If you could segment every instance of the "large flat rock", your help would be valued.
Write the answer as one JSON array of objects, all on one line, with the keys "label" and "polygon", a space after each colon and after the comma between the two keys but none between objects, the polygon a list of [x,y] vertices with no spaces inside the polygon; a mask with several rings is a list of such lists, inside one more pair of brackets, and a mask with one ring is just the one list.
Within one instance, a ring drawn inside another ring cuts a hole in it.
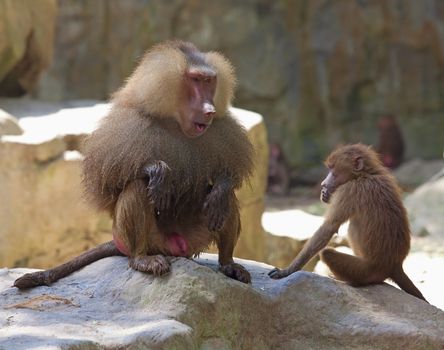
[{"label": "large flat rock", "polygon": [[108,258],[95,263],[49,287],[41,287],[28,291],[19,291],[11,286],[13,280],[28,270],[22,269],[0,270],[0,348],[17,350],[33,348],[58,349],[146,348],[215,349],[444,349],[444,312],[386,284],[362,288],[354,288],[331,279],[306,272],[299,272],[285,279],[275,281],[267,277],[270,266],[249,261],[241,261],[252,272],[253,284],[248,285],[232,280],[217,272],[217,257],[204,253],[196,262],[181,258],[172,258],[172,271],[167,277],[157,278],[129,269],[126,258],[120,257]]}]

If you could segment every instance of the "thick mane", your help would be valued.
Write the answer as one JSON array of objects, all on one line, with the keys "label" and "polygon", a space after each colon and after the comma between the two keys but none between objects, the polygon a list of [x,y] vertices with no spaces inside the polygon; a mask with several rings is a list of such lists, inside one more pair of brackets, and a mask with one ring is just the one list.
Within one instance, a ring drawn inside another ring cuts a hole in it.
[{"label": "thick mane", "polygon": [[[168,164],[175,180],[174,187],[178,194],[196,192],[200,197],[207,188],[210,182],[215,180],[218,175],[225,174],[232,181],[235,188],[240,187],[243,181],[251,174],[253,161],[253,150],[244,129],[232,118],[215,119],[204,135],[195,139],[188,139],[181,131],[176,121],[172,118],[147,120],[141,124],[140,119],[145,117],[130,109],[122,109],[115,105],[109,116],[104,119],[102,124],[91,136],[87,141],[88,152],[84,161],[84,176],[83,181],[86,188],[86,193],[90,200],[100,208],[112,210],[119,194],[127,183],[135,179],[144,177],[143,171],[144,167],[160,160]],[[176,151],[180,149],[180,156]],[[167,143],[168,147],[161,146]]]},{"label": "thick mane", "polygon": [[216,72],[217,76],[217,85],[214,100],[216,111],[216,118],[225,116],[233,98],[236,82],[233,65],[221,54],[216,52],[201,53],[193,44],[176,40],[153,46],[143,57],[140,63],[133,73],[127,80],[123,87],[113,95],[113,102],[128,107],[137,108],[143,113],[151,116],[164,117],[174,117],[178,114],[176,108],[183,96],[183,79],[177,78],[184,76],[187,69],[194,66]]}]

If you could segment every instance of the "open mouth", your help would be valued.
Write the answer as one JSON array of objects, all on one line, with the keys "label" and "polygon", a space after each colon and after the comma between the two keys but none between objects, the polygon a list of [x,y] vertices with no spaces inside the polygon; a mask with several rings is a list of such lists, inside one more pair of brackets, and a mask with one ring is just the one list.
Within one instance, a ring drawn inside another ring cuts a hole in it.
[{"label": "open mouth", "polygon": [[201,123],[196,123],[198,122],[194,123],[195,128],[197,132],[201,133],[205,131],[208,126],[207,124]]}]

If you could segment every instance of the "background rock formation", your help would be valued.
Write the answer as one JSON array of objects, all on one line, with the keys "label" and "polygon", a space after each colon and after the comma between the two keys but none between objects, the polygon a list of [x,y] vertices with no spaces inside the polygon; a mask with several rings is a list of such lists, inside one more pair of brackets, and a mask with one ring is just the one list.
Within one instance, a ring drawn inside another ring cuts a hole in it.
[{"label": "background rock formation", "polygon": [[265,115],[271,141],[281,143],[291,164],[300,166],[318,164],[335,143],[359,141],[377,144],[377,119],[384,114],[391,113],[399,120],[406,143],[406,157],[439,158],[444,147],[444,117],[444,4],[438,0],[421,1],[413,0],[336,1],[330,0],[311,1],[265,0],[188,1],[184,0],[160,1],[137,0],[119,1],[81,1],[59,0],[54,62],[41,81],[35,95],[44,99],[107,98],[132,70],[143,51],[156,42],[175,37],[193,41],[203,49],[222,50],[235,65],[240,80],[235,104]]},{"label": "background rock formation", "polygon": [[41,73],[49,64],[52,58],[53,49],[54,27],[56,19],[56,0],[41,0],[37,1],[17,0],[1,0],[0,5],[0,96],[20,96],[30,91],[34,86]]}]

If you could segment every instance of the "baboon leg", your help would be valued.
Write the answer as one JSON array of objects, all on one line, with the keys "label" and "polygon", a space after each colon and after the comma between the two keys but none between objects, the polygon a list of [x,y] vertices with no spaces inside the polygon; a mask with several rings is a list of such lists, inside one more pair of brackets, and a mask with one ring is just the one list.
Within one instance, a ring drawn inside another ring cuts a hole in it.
[{"label": "baboon leg", "polygon": [[339,252],[331,248],[325,248],[320,254],[321,260],[326,264],[337,279],[344,281],[354,286],[360,286],[372,284],[381,283],[390,275],[377,270],[370,264],[370,263],[359,257]]},{"label": "baboon leg", "polygon": [[148,196],[147,185],[144,180],[135,180],[126,186],[120,195],[116,205],[113,230],[115,240],[121,240],[129,256],[129,264],[133,269],[144,272],[151,273],[157,276],[162,275],[170,271],[170,265],[164,256],[160,255],[164,253],[160,247],[165,246],[156,224],[155,209]]},{"label": "baboon leg", "polygon": [[233,201],[231,214],[227,219],[223,228],[220,232],[217,239],[217,243],[219,254],[220,271],[229,277],[244,283],[251,283],[251,278],[250,273],[241,265],[234,262],[233,257],[233,252],[239,236],[240,230],[240,217],[237,202]]}]

